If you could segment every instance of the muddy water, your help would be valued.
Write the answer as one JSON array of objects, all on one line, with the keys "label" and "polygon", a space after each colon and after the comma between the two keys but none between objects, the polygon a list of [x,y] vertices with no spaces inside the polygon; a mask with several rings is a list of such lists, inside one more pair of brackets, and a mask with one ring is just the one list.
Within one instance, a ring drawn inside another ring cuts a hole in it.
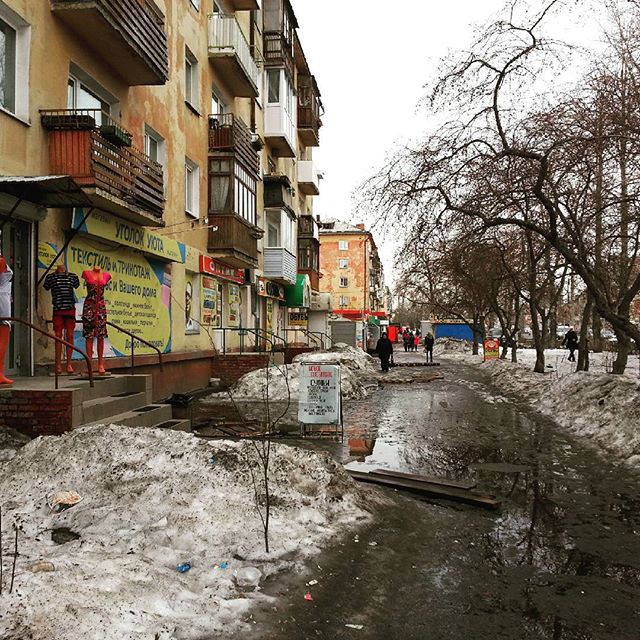
[{"label": "muddy water", "polygon": [[[264,587],[277,601],[253,613],[255,638],[336,638],[441,640],[498,638],[571,640],[640,639],[640,476],[603,457],[597,450],[515,402],[491,399],[480,371],[452,363],[443,367],[444,381],[421,385],[387,386],[368,400],[349,404],[346,413],[348,445],[331,447],[335,455],[355,468],[386,467],[439,476],[476,479],[481,488],[500,495],[504,503],[498,514],[449,503],[430,503],[383,489],[392,501],[358,537],[338,540],[297,575],[279,576]],[[521,464],[531,468],[526,473],[508,474],[470,469],[471,464],[487,462]],[[313,601],[305,601],[306,581],[319,580],[311,589]],[[362,630],[349,628],[345,624],[363,625]]]}]

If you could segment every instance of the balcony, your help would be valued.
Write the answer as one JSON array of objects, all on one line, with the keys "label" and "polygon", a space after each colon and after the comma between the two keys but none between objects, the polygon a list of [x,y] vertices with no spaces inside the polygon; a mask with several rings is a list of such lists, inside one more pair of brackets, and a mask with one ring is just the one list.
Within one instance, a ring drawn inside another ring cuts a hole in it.
[{"label": "balcony", "polygon": [[233,11],[259,10],[261,9],[259,0],[229,0],[228,4]]},{"label": "balcony", "polygon": [[298,185],[300,192],[308,196],[316,196],[320,194],[320,177],[313,161],[307,160],[298,162]]},{"label": "balcony", "polygon": [[293,44],[289,42],[282,31],[266,31],[264,35],[264,47],[263,54],[266,67],[281,67],[285,69],[290,77],[294,78],[294,59]]},{"label": "balcony", "polygon": [[208,45],[210,61],[234,95],[240,97],[254,98],[259,95],[258,84],[258,68],[252,56],[250,47],[235,17],[215,14],[209,16],[209,26]]},{"label": "balcony", "polygon": [[258,250],[257,243],[259,235],[257,228],[238,216],[234,215],[210,215],[209,220],[212,227],[209,234],[208,250],[212,257],[217,258],[234,267],[246,269],[254,269],[258,267]]},{"label": "balcony", "polygon": [[264,266],[263,271],[266,278],[278,281],[284,284],[296,284],[297,278],[297,263],[295,255],[285,248],[279,247],[263,248],[264,260]]},{"label": "balcony", "polygon": [[294,196],[295,192],[288,177],[280,174],[269,174],[264,176],[263,180],[264,186],[264,205],[265,209],[270,208],[286,209],[293,214],[294,208]]},{"label": "balcony", "polygon": [[259,172],[259,156],[253,145],[253,138],[250,130],[241,119],[232,114],[209,115],[209,152],[215,156],[219,154],[229,154],[240,160],[243,165],[257,176]]},{"label": "balcony", "polygon": [[97,110],[58,110],[40,112],[43,127],[49,130],[49,171],[56,175],[70,175],[80,184],[95,206],[141,225],[152,226],[164,226],[163,215],[165,203],[162,167],[140,151],[131,146],[131,135],[109,116]]},{"label": "balcony", "polygon": [[320,244],[319,240],[311,236],[303,234],[304,220],[313,220],[312,216],[304,216],[299,219],[298,228],[298,273],[308,275],[310,279],[312,290],[318,291],[320,287]]},{"label": "balcony", "polygon": [[310,147],[316,147],[320,145],[319,131],[322,125],[321,117],[322,111],[322,103],[320,97],[320,93],[314,76],[298,75],[298,132],[301,140],[304,145]]},{"label": "balcony", "polygon": [[313,239],[319,241],[319,224],[313,216],[307,215],[303,215],[299,217],[298,224],[298,239]]},{"label": "balcony", "polygon": [[63,22],[89,47],[103,58],[129,86],[144,85],[164,85],[168,78],[168,55],[167,38],[164,26],[164,16],[151,0],[51,0],[52,11]]},{"label": "balcony", "polygon": [[294,158],[297,154],[296,135],[295,137],[296,128],[293,114],[288,111],[284,104],[280,103],[267,104],[265,108],[265,138],[277,156],[288,158]]}]

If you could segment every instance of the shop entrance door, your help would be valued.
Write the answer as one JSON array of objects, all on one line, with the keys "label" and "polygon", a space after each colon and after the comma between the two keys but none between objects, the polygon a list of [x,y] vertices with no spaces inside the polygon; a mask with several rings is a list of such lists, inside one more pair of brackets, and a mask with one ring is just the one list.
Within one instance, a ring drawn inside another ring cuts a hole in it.
[{"label": "shop entrance door", "polygon": [[[31,283],[30,278],[31,271],[30,248],[30,235],[31,227],[29,223],[20,221],[8,221],[0,232],[0,251],[13,271],[12,304],[12,317],[30,320]],[[9,377],[30,375],[30,332],[29,327],[16,323],[12,327],[7,351],[6,372]]]}]

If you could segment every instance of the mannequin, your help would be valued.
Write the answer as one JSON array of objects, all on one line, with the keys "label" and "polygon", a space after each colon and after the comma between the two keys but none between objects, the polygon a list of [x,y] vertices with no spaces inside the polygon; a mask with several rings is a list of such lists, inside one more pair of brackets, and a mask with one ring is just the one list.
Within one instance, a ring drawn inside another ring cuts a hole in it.
[{"label": "mannequin", "polygon": [[82,318],[83,324],[83,335],[86,341],[86,352],[89,358],[93,358],[93,339],[97,339],[98,373],[102,375],[106,373],[103,360],[104,340],[107,335],[107,317],[104,293],[105,288],[112,278],[111,273],[103,272],[100,267],[94,266],[92,270],[84,271],[82,275],[87,289],[87,295],[84,302]]},{"label": "mannequin", "polygon": [[[79,280],[76,274],[67,272],[64,265],[60,264],[54,273],[49,273],[46,277],[43,285],[45,290],[51,291],[53,308],[53,328],[56,336],[62,338],[64,330],[64,339],[73,345],[75,325],[75,296],[73,290],[79,288]],[[62,373],[61,357],[63,344],[56,342],[55,347],[55,363],[56,373]],[[72,347],[66,347],[66,372],[71,375],[74,371],[71,363],[73,352]]]},{"label": "mannequin", "polygon": [[[7,263],[4,257],[0,256],[0,317],[11,317],[11,292],[13,272]],[[10,335],[11,327],[9,321],[2,321],[0,324],[0,385],[12,385],[13,381],[5,376],[5,361]]]}]

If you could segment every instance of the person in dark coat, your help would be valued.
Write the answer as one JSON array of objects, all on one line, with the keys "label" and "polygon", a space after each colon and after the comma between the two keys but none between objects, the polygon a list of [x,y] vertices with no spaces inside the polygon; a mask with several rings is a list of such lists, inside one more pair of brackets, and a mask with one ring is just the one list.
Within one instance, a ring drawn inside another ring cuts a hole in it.
[{"label": "person in dark coat", "polygon": [[405,352],[408,352],[409,348],[410,333],[408,328],[405,328],[402,335],[403,339],[404,347]]},{"label": "person in dark coat", "polygon": [[435,340],[431,333],[427,333],[424,339],[424,344],[426,355],[426,361],[433,363],[433,351]]},{"label": "person in dark coat", "polygon": [[576,332],[572,326],[564,337],[562,344],[563,348],[566,345],[569,351],[568,361],[575,362],[575,352],[578,348],[579,344],[579,338]]},{"label": "person in dark coat", "polygon": [[383,372],[388,372],[390,368],[390,361],[393,354],[393,345],[390,339],[388,338],[387,333],[382,333],[381,337],[378,341],[376,347],[376,352],[377,352],[381,362],[381,368]]}]

